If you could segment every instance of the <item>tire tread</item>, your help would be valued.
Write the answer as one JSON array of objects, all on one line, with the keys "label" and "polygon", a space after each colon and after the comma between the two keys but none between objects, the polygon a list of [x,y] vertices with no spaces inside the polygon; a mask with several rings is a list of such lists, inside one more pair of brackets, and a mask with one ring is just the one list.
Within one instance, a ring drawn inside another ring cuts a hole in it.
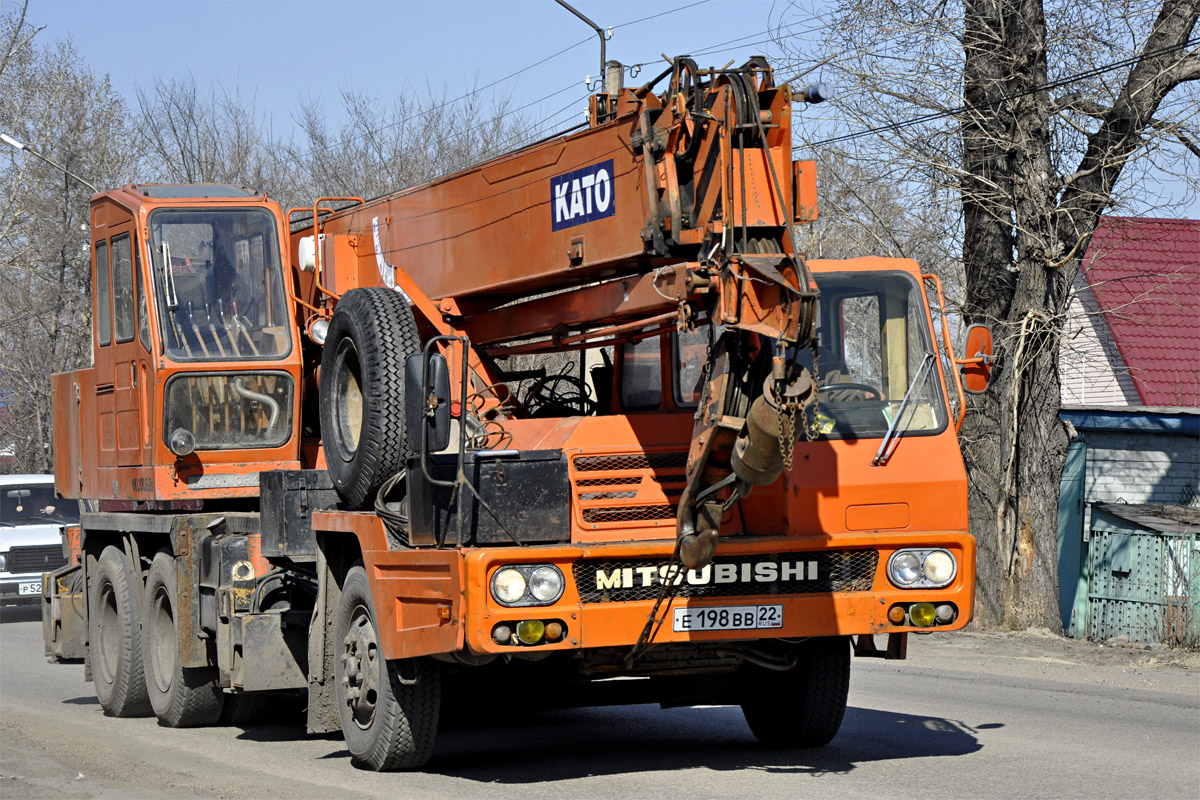
[{"label": "tire tread", "polygon": [[[362,429],[356,455],[348,464],[341,464],[337,455],[331,454],[326,458],[337,490],[350,507],[359,508],[370,503],[381,485],[403,467],[408,450],[405,426],[405,357],[420,350],[420,339],[412,312],[403,296],[396,292],[377,287],[349,290],[340,299],[334,314],[322,356],[322,374],[331,376],[336,345],[344,336],[350,336],[355,343],[362,375],[363,409]],[[334,401],[322,391],[320,412],[323,436],[338,436],[330,404]]]}]

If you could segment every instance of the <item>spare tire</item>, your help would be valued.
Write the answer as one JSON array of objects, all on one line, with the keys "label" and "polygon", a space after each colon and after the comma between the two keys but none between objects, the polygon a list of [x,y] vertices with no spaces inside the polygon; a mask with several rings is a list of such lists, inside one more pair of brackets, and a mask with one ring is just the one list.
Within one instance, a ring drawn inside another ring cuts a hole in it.
[{"label": "spare tire", "polygon": [[420,350],[420,341],[413,315],[403,295],[384,288],[361,288],[348,291],[340,298],[330,323],[322,354],[319,396],[321,430],[327,466],[338,494],[351,509],[370,505],[382,483],[402,469],[408,451],[405,427],[405,358]]}]

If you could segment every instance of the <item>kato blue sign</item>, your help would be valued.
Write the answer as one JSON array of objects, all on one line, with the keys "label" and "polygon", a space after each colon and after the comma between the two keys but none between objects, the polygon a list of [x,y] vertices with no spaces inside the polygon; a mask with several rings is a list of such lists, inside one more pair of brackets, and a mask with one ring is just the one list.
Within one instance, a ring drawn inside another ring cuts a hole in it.
[{"label": "kato blue sign", "polygon": [[551,179],[552,230],[557,231],[610,216],[615,213],[615,204],[613,180],[613,159],[585,167]]}]

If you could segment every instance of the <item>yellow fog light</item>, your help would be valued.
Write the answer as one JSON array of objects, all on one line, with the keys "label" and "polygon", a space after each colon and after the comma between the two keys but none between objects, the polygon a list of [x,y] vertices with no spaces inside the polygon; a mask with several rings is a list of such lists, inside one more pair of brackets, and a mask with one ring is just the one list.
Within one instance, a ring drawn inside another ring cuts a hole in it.
[{"label": "yellow fog light", "polygon": [[912,605],[909,609],[909,614],[912,625],[919,627],[928,627],[934,624],[935,618],[935,607],[930,603],[919,603]]},{"label": "yellow fog light", "polygon": [[[518,640],[524,644],[529,645],[536,644],[542,640],[545,633],[545,626],[543,622],[539,620],[526,620],[517,623],[516,632]],[[930,618],[932,621],[932,605],[930,608]]]}]

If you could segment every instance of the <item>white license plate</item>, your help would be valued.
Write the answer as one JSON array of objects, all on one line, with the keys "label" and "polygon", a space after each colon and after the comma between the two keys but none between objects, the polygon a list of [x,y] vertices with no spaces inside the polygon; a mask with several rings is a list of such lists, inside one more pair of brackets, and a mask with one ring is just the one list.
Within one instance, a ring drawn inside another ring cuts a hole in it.
[{"label": "white license plate", "polygon": [[26,582],[18,584],[18,592],[19,596],[41,595],[42,585],[40,581],[35,582]]},{"label": "white license plate", "polygon": [[778,604],[764,605],[695,607],[682,607],[674,609],[673,630],[677,632],[781,628],[783,623],[783,606]]}]

